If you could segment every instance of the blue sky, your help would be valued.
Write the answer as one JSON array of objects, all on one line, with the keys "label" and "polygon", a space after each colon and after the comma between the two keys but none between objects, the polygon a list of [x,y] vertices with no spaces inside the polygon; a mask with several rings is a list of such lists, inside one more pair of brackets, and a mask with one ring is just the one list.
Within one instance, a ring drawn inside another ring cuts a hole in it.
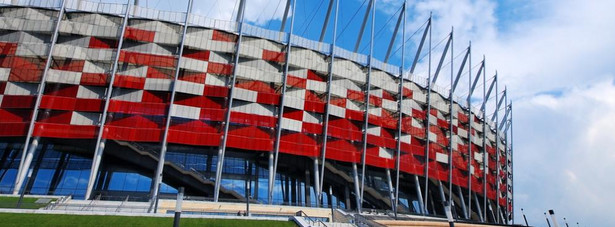
[{"label": "blue sky", "polygon": [[[433,33],[433,64],[436,64],[444,44],[436,45],[447,36],[453,25],[455,29],[455,56],[459,55],[471,39],[473,49],[472,64],[475,68],[485,54],[489,78],[498,69],[500,85],[506,85],[514,108],[515,187],[516,223],[522,223],[520,208],[524,208],[531,225],[545,226],[543,212],[554,208],[560,220],[565,217],[572,223],[579,222],[581,226],[615,226],[615,220],[610,217],[615,198],[610,190],[615,187],[615,178],[609,175],[615,172],[615,135],[615,38],[615,1],[601,0],[586,1],[570,0],[435,0],[425,1],[408,1],[407,38],[421,27],[432,11],[434,16]],[[323,22],[328,0],[298,0],[294,34],[317,40]],[[351,50],[355,43],[367,2],[363,4],[364,0],[341,0],[338,28],[338,45]],[[377,0],[375,57],[382,60],[391,35],[402,0]],[[285,0],[248,0],[245,19],[250,23],[275,30],[279,28]],[[234,0],[195,0],[194,13],[221,19],[230,19],[236,6]],[[163,9],[184,10],[187,1],[141,0],[141,5]],[[421,31],[407,43],[406,67],[410,65]],[[444,68],[437,85],[447,88],[450,66]],[[427,58],[423,59],[415,72],[427,77]],[[467,90],[467,76],[461,83],[456,95],[465,95]],[[369,34],[369,23],[361,47],[362,52],[366,54]],[[399,51],[389,62],[400,64]],[[331,43],[331,24],[324,42]],[[461,60],[459,56],[454,62],[456,71]],[[493,113],[493,104],[486,109]],[[399,36],[395,47],[400,46]],[[477,95],[473,100],[481,100]]]}]

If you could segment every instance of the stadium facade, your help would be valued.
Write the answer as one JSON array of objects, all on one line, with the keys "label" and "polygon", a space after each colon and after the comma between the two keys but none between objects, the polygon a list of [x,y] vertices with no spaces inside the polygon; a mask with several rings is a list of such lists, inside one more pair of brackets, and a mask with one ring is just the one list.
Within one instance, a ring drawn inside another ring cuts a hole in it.
[{"label": "stadium facade", "polygon": [[[476,74],[468,73],[472,92],[482,77],[483,99],[481,108],[470,107],[470,98],[456,98],[452,91],[435,86],[433,77],[423,78],[396,66],[322,42],[313,41],[283,32],[268,30],[237,21],[223,21],[183,12],[165,12],[133,5],[102,3],[77,0],[28,2],[1,0],[0,12],[0,193],[66,195],[88,199],[146,200],[176,193],[177,187],[185,187],[187,195],[217,201],[244,201],[248,191],[254,202],[287,205],[321,207],[335,206],[350,210],[377,209],[444,217],[449,206],[454,218],[503,223],[512,221],[512,107],[497,88],[497,77],[487,83],[483,62]],[[503,115],[485,114],[485,100],[492,100]],[[430,18],[421,41],[422,46],[431,24]],[[462,69],[452,81],[459,81]]]}]

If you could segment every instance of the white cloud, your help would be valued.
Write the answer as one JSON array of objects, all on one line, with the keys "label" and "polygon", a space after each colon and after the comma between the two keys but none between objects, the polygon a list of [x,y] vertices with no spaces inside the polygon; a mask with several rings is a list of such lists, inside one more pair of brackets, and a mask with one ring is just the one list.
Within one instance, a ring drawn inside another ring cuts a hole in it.
[{"label": "white cloud", "polygon": [[[555,209],[558,216],[583,223],[597,225],[614,225],[613,221],[609,219],[609,210],[615,199],[611,194],[615,181],[611,174],[615,172],[615,159],[611,158],[615,151],[612,145],[613,138],[612,133],[615,128],[615,111],[613,75],[604,75],[609,80],[603,80],[588,86],[575,86],[558,96],[543,95],[518,100],[515,111],[515,164],[516,193],[524,196],[516,200],[517,208],[525,208],[529,219],[536,221],[542,220],[541,213],[549,209]],[[545,96],[549,96],[547,102],[540,100],[546,100]]]},{"label": "white cloud", "polygon": [[[286,3],[286,0],[248,0],[245,9],[245,20],[259,25],[265,25],[270,20],[280,20],[283,16]],[[203,0],[201,1],[195,1],[194,9],[197,14],[206,16],[212,18],[224,20],[234,20],[239,6],[239,0]]]}]

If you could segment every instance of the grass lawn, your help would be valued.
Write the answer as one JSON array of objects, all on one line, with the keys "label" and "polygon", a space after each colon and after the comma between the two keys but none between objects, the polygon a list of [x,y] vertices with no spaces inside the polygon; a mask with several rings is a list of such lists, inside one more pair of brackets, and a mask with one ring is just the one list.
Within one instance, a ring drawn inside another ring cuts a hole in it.
[{"label": "grass lawn", "polygon": [[[161,217],[140,217],[118,216],[77,215],[51,214],[33,214],[11,213],[0,213],[1,226],[94,226],[110,226],[114,227],[121,226],[173,226],[173,218]],[[288,221],[249,220],[213,219],[182,218],[180,222],[180,226],[241,226],[268,227],[292,227],[296,226],[294,222]]]},{"label": "grass lawn", "polygon": [[[35,203],[39,198],[24,197],[22,201],[21,209],[36,209],[44,207],[48,205],[48,203]],[[4,196],[0,197],[0,208],[16,208],[17,203],[19,199],[19,197],[9,197]],[[53,201],[56,199],[52,199],[49,201]]]}]

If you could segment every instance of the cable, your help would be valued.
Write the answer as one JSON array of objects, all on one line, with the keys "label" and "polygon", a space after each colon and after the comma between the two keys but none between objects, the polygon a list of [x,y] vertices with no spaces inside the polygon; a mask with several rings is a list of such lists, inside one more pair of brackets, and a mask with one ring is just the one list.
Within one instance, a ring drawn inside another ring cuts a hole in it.
[{"label": "cable", "polygon": [[272,16],[267,25],[267,28],[268,30],[277,12],[277,10],[278,10],[281,3],[281,0],[278,0],[278,3],[275,10],[274,9],[274,14],[273,12]]},{"label": "cable", "polygon": [[[435,50],[438,46],[442,44],[444,40],[446,40],[450,35],[450,34],[445,37],[434,46],[432,47],[430,51],[431,51]],[[427,55],[428,57],[428,53],[427,53],[421,57],[418,61],[419,62],[421,62]]]},{"label": "cable", "polygon": [[340,40],[339,39],[345,31],[352,21],[359,11],[363,6],[366,2],[368,0],[364,0],[360,7],[355,12],[351,18],[348,22],[344,27],[341,32],[337,35],[336,41]]},{"label": "cable", "polygon": [[[233,16],[235,12],[236,8],[237,10],[238,1],[239,1],[241,0],[236,0],[234,6],[232,13],[233,12],[231,15],[231,18],[228,20],[232,21],[233,20]],[[239,14],[239,12],[236,13]]]},{"label": "cable", "polygon": [[[256,22],[258,22],[265,10],[261,10],[257,18],[256,17]],[[266,4],[268,6],[270,5],[270,1],[272,0],[268,0]]]},{"label": "cable", "polygon": [[[376,38],[374,38],[374,41],[378,40],[383,34],[384,33],[381,33],[384,28],[388,25],[397,13],[401,11],[402,8],[400,7],[394,14],[390,16],[386,23],[376,32]],[[369,45],[369,43],[366,43],[362,49],[358,52],[363,52]]]},{"label": "cable", "polygon": [[215,2],[210,8],[206,15],[206,17],[209,17],[209,15],[213,9],[215,5],[216,7],[218,3],[218,0],[215,1]]},{"label": "cable", "polygon": [[313,10],[311,14],[312,16],[308,21],[308,23],[303,32],[301,36],[304,36],[305,32],[307,32],[307,29],[308,31],[310,24],[311,26],[311,23],[316,15],[316,12],[318,12],[322,6],[322,5],[324,1],[325,0],[321,0],[318,6],[314,12]]},{"label": "cable", "polygon": [[[412,38],[427,24],[428,20],[424,22],[423,25],[420,26],[409,38],[404,41],[404,44],[410,41],[411,39]],[[392,55],[394,55],[402,48],[401,44],[400,47],[398,47]]]}]

